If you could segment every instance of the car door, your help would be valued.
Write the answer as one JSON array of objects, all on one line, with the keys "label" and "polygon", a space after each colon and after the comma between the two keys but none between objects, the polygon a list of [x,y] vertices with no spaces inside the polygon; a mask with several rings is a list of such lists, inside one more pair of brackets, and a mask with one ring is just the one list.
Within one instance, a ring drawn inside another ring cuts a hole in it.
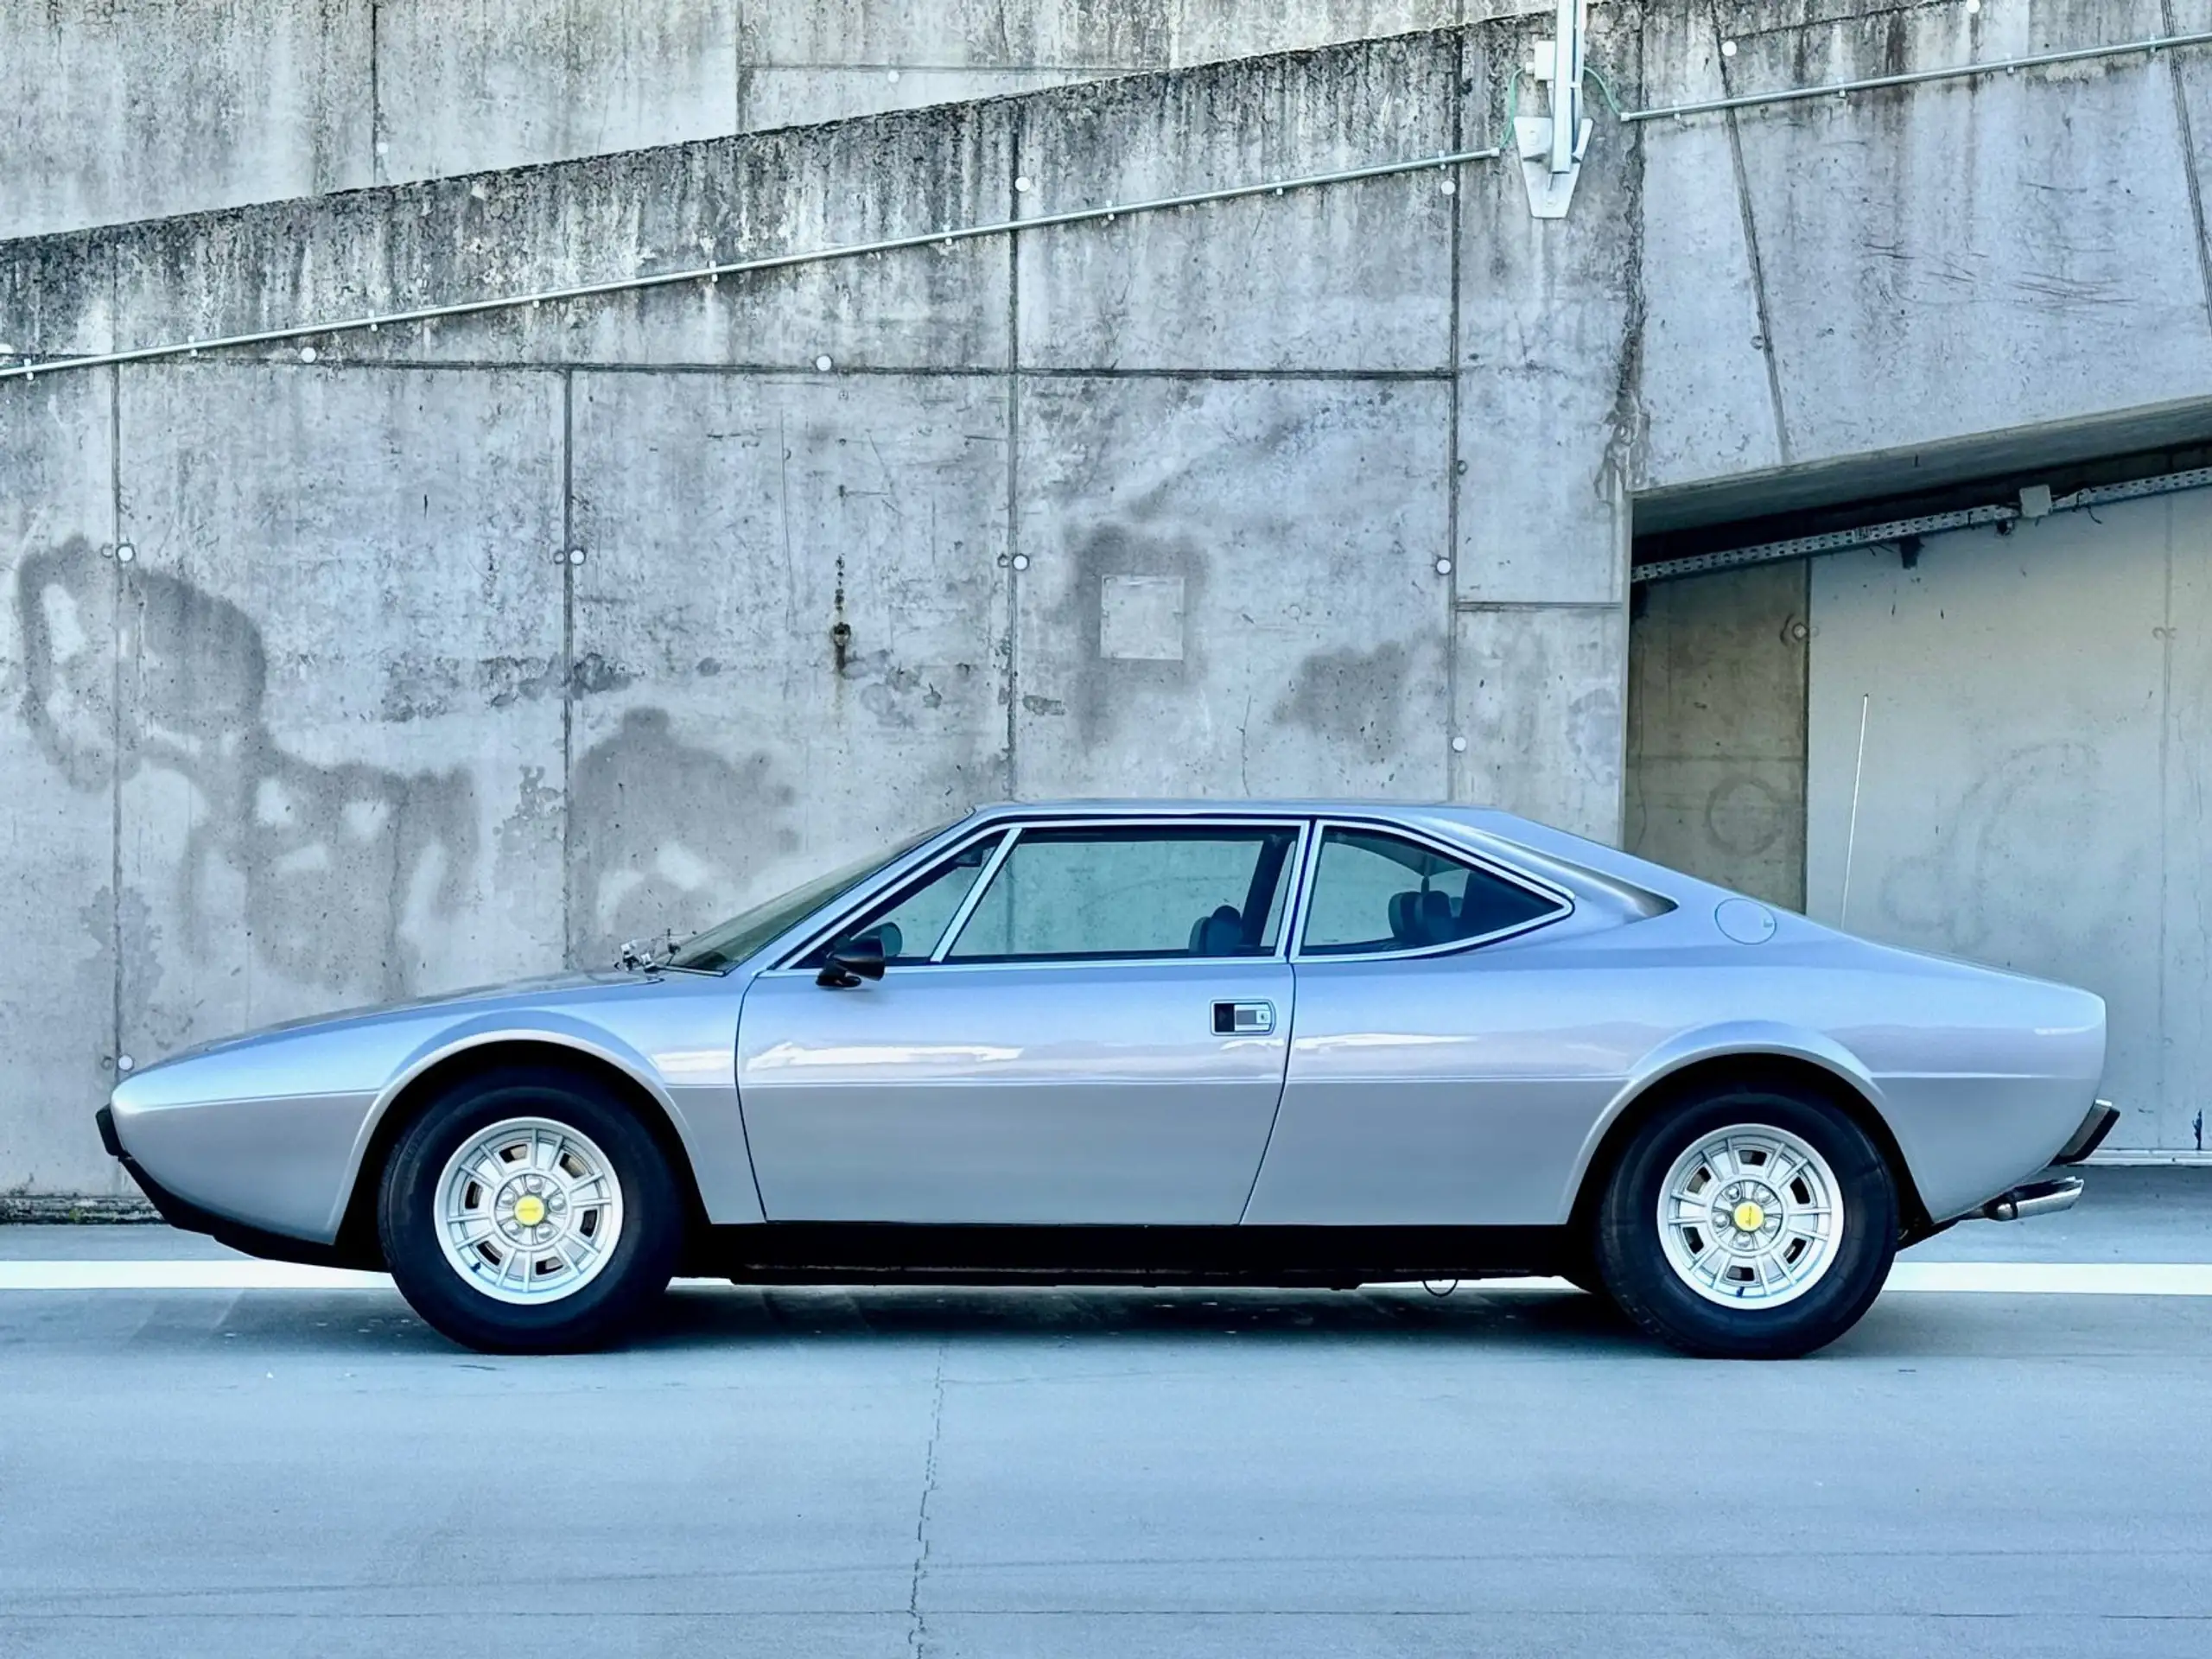
[{"label": "car door", "polygon": [[1285,1090],[1274,1132],[1244,1219],[1251,1225],[1443,1225],[1554,1224],[1567,1169],[1591,1124],[1620,1081],[1612,1045],[1589,1040],[1572,962],[1550,929],[1572,913],[1571,895],[1526,874],[1395,826],[1338,822],[1320,826],[1293,957],[1300,990]]},{"label": "car door", "polygon": [[[1294,820],[1111,820],[1022,823],[989,830],[752,983],[741,1013],[738,1057],[741,1103],[766,1215],[772,1220],[1033,1224],[1234,1224],[1248,1200],[1281,1093],[1294,990],[1283,936],[1304,829]],[[817,982],[822,957],[838,942],[869,933],[882,942],[887,964],[881,980],[836,988]]]}]

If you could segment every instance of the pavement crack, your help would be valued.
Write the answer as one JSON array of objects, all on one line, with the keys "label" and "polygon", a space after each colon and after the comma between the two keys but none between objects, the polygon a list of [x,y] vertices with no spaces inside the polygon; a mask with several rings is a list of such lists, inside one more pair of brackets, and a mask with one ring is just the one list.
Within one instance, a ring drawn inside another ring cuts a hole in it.
[{"label": "pavement crack", "polygon": [[916,1551],[909,1597],[909,1648],[918,1659],[925,1652],[926,1623],[919,1605],[920,1591],[926,1573],[930,1551],[928,1529],[931,1501],[937,1479],[938,1446],[942,1426],[946,1342],[940,1340],[938,1348],[932,1388],[931,1422],[925,1463],[924,1479],[918,1510],[916,1531]]}]

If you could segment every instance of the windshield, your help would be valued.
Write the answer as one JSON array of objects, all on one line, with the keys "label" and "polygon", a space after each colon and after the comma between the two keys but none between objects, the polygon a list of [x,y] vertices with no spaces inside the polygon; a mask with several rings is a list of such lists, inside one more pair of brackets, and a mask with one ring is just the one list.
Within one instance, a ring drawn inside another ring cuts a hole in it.
[{"label": "windshield", "polygon": [[833,871],[737,915],[677,945],[667,965],[683,969],[718,972],[741,962],[820,908],[951,827],[950,823],[927,830],[863,860]]}]

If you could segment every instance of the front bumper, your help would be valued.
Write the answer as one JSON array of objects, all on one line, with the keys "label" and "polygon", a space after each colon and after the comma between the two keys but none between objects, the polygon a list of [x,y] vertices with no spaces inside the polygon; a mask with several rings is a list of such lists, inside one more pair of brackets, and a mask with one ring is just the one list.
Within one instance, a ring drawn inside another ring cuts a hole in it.
[{"label": "front bumper", "polygon": [[251,1256],[308,1265],[381,1269],[381,1259],[366,1259],[363,1251],[288,1236],[216,1215],[168,1190],[151,1176],[122,1146],[111,1107],[103,1105],[95,1115],[103,1148],[118,1160],[167,1223],[180,1230],[202,1234]]}]

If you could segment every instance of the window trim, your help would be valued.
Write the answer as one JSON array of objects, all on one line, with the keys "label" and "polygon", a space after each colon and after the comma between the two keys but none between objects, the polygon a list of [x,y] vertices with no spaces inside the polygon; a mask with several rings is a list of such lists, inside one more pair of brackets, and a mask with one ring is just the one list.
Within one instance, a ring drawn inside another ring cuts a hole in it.
[{"label": "window trim", "polygon": [[[904,876],[879,887],[868,897],[844,912],[829,929],[812,931],[797,950],[775,953],[779,959],[766,972],[785,967],[810,973],[818,971],[819,964],[810,960],[842,933],[848,932],[871,912],[911,896],[929,886],[977,847],[995,842],[995,849],[982,859],[976,879],[939,932],[939,939],[950,938],[951,926],[963,919],[980,884],[995,868],[1012,836],[1008,826],[1001,821],[940,849],[936,856],[915,865]],[[925,966],[931,958],[918,958],[893,965]],[[819,913],[808,918],[810,924],[819,922]]]},{"label": "window trim", "polygon": [[[1459,844],[1396,822],[1327,815],[1313,818],[1298,893],[1299,906],[1294,931],[1288,931],[1292,942],[1291,962],[1313,963],[1410,960],[1467,952],[1551,925],[1574,914],[1575,896],[1565,888],[1499,862]],[[1332,829],[1387,836],[1430,850],[1554,904],[1554,909],[1520,923],[1484,934],[1427,945],[1356,952],[1332,950],[1310,953],[1305,949],[1305,936],[1321,851]]]},{"label": "window trim", "polygon": [[[800,925],[807,930],[796,944],[775,951],[771,963],[760,970],[761,974],[816,972],[799,965],[804,959],[895,891],[938,870],[975,846],[995,836],[1001,837],[1001,849],[1011,842],[1010,826],[1003,818],[975,824],[971,833],[951,841],[874,888],[825,920],[819,913]],[[985,859],[987,869],[994,865],[995,858]]]},{"label": "window trim", "polygon": [[949,952],[968,925],[976,909],[1027,826],[1017,823],[1006,829],[991,854],[985,859],[976,878],[942,931],[925,963],[905,965],[943,966]]},{"label": "window trim", "polygon": [[[928,962],[899,963],[894,970],[901,975],[926,970],[960,972],[1210,965],[1224,968],[1287,963],[1304,898],[1303,880],[1318,834],[1311,814],[1262,812],[1251,814],[998,817],[977,826],[976,833],[945,847],[910,874],[918,878],[994,833],[1003,836]],[[1198,957],[1181,952],[1155,956],[1065,957],[964,961],[950,959],[944,954],[956,943],[991,879],[1024,833],[1030,830],[1096,829],[1165,831],[1196,829],[1251,829],[1258,831],[1289,830],[1298,839],[1284,864],[1283,879],[1294,880],[1275,949],[1267,955]],[[797,947],[782,952],[763,975],[813,974],[796,964],[882,898],[886,886],[809,932]]]}]

